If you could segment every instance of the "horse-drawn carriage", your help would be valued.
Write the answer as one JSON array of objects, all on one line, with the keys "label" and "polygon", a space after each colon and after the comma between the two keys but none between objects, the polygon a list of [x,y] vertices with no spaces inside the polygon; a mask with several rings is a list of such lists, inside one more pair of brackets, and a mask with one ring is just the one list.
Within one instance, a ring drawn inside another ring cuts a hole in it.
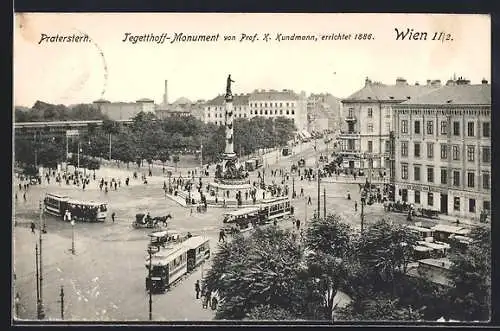
[{"label": "horse-drawn carriage", "polygon": [[435,210],[422,208],[418,208],[417,211],[419,215],[420,216],[422,217],[435,219],[439,217],[439,211]]},{"label": "horse-drawn carriage", "polygon": [[149,214],[138,213],[136,216],[135,221],[131,224],[135,228],[153,228],[167,227],[167,220],[173,217],[169,214],[165,216],[154,217],[150,217]]},{"label": "horse-drawn carriage", "polygon": [[412,205],[405,202],[401,203],[398,201],[394,202],[387,202],[387,211],[391,211],[401,213],[410,213],[411,211],[411,215],[414,215],[415,213],[414,207]]}]

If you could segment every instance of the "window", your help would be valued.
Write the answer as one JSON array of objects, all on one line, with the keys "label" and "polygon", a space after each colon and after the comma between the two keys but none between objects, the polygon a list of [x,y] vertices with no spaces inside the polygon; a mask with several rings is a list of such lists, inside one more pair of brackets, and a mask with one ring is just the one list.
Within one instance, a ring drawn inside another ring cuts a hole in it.
[{"label": "window", "polygon": [[286,115],[289,115],[289,110],[286,110]]},{"label": "window", "polygon": [[460,211],[460,197],[454,197],[454,210],[456,211]]},{"label": "window", "polygon": [[490,149],[489,147],[482,147],[482,162],[486,163],[490,163],[491,160]]},{"label": "window", "polygon": [[353,117],[353,112],[354,108],[349,108],[348,111],[348,117],[351,118]]},{"label": "window", "polygon": [[265,113],[265,115],[268,115],[268,110],[266,108]]},{"label": "window", "polygon": [[470,137],[474,137],[475,135],[475,133],[474,122],[468,122],[467,124],[467,128],[468,136]]},{"label": "window", "polygon": [[261,116],[262,114],[262,110],[261,108],[259,112],[260,114]]},{"label": "window", "polygon": [[368,151],[370,154],[373,150],[373,143],[372,141],[368,141]]},{"label": "window", "polygon": [[420,204],[420,191],[415,191],[415,196],[414,201],[416,204]]},{"label": "window", "polygon": [[414,124],[414,133],[416,134],[420,134],[420,121],[415,121]]},{"label": "window", "polygon": [[418,165],[414,166],[414,180],[416,181],[420,181],[420,166],[416,166]]},{"label": "window", "polygon": [[441,135],[447,135],[448,132],[447,127],[447,121],[441,121],[441,131],[440,129]]},{"label": "window", "polygon": [[391,130],[390,122],[386,122],[385,125],[386,131],[388,134]]},{"label": "window", "polygon": [[447,156],[448,146],[446,144],[442,144],[440,145],[441,159],[446,159],[449,157]]},{"label": "window", "polygon": [[482,183],[483,189],[490,189],[490,174],[488,172],[484,172],[482,176]]},{"label": "window", "polygon": [[401,167],[401,178],[404,179],[408,179],[408,164],[402,164]]},{"label": "window", "polygon": [[373,117],[373,109],[372,108],[368,108],[368,117],[371,118]]},{"label": "window", "polygon": [[474,188],[475,185],[474,180],[475,180],[475,176],[474,172],[468,172],[467,175],[467,186],[471,188]]},{"label": "window", "polygon": [[473,162],[475,159],[475,147],[473,146],[467,146],[467,160]]},{"label": "window", "polygon": [[476,200],[474,199],[469,199],[469,212],[471,213],[475,213],[476,211]]},{"label": "window", "polygon": [[277,115],[277,110],[276,111],[275,109],[274,114]]},{"label": "window", "polygon": [[427,182],[432,183],[434,182],[434,168],[429,166],[428,168],[427,166]]},{"label": "window", "polygon": [[403,157],[407,157],[408,155],[408,142],[406,141],[402,141],[401,144],[401,156]]},{"label": "window", "polygon": [[211,117],[209,112],[207,115],[208,119],[209,118]]},{"label": "window", "polygon": [[484,201],[483,202],[483,209],[488,212],[490,212],[491,208],[491,202],[486,200]]},{"label": "window", "polygon": [[427,202],[428,206],[433,206],[433,193],[429,192],[428,191],[427,198]]},{"label": "window", "polygon": [[460,152],[459,147],[458,145],[454,145],[452,148],[452,154],[453,160],[459,160],[460,158]]},{"label": "window", "polygon": [[454,171],[453,172],[453,185],[456,186],[460,186],[460,171],[456,170]]},{"label": "window", "polygon": [[283,106],[281,102],[280,101],[279,105],[281,108]]},{"label": "window", "polygon": [[427,143],[427,157],[429,158],[433,158],[434,154],[434,143]]},{"label": "window", "polygon": [[283,110],[281,108],[279,112],[281,116],[282,114],[283,116]]},{"label": "window", "polygon": [[287,108],[289,105],[288,101],[286,104]]},{"label": "window", "polygon": [[490,137],[490,122],[483,122],[483,137]]},{"label": "window", "polygon": [[427,121],[426,132],[427,134],[432,135],[433,133],[433,121]]},{"label": "window", "polygon": [[401,133],[408,133],[408,121],[406,120],[402,120],[401,123]]},{"label": "window", "polygon": [[414,143],[414,156],[416,157],[420,157],[420,143]]},{"label": "window", "polygon": [[371,123],[370,122],[367,126],[367,131],[370,133],[374,132],[373,131],[373,124]]},{"label": "window", "polygon": [[441,184],[447,184],[447,169],[441,169]]},{"label": "window", "polygon": [[460,122],[456,121],[454,121],[453,124],[453,135],[458,136],[460,136]]},{"label": "window", "polygon": [[292,115],[296,114],[295,113],[294,109],[292,109],[291,112]]}]

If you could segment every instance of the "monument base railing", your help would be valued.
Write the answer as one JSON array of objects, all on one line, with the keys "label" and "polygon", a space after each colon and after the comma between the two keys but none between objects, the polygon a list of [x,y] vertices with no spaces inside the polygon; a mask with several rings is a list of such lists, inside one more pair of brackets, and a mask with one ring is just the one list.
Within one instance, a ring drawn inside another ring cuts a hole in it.
[{"label": "monument base railing", "polygon": [[214,179],[215,183],[217,183],[227,185],[239,185],[250,184],[250,180],[246,178],[244,179],[228,179],[220,178],[216,178]]}]

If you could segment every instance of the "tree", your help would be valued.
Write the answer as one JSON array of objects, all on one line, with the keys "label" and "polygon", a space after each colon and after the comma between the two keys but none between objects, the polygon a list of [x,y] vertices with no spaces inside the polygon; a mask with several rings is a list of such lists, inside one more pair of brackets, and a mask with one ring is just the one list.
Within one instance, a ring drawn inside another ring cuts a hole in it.
[{"label": "tree", "polygon": [[410,306],[406,307],[400,307],[398,299],[393,299],[389,297],[379,296],[360,301],[355,301],[344,308],[339,309],[337,320],[348,321],[387,321],[391,320],[396,321],[416,321],[421,320],[423,315],[421,309],[414,309]]},{"label": "tree", "polygon": [[382,219],[368,226],[361,236],[358,246],[358,254],[361,264],[366,268],[366,272],[371,273],[380,283],[380,285],[389,284],[393,286],[394,293],[395,277],[397,273],[402,274],[406,273],[407,267],[412,258],[413,252],[413,247],[417,244],[418,236],[404,226],[393,224],[386,220]]},{"label": "tree", "polygon": [[271,306],[275,309],[287,312],[296,319],[301,313],[303,309],[303,295],[302,284],[297,282],[302,254],[299,247],[289,231],[284,231],[274,226],[262,229],[258,229],[247,238],[240,235],[236,237],[228,244],[224,244],[214,259],[212,268],[207,274],[204,282],[207,289],[211,291],[217,291],[221,299],[215,319],[240,319],[258,316],[262,306]]},{"label": "tree", "polygon": [[489,320],[491,312],[491,237],[489,229],[478,227],[471,232],[471,237],[475,241],[463,252],[458,252],[450,257],[452,264],[450,271],[450,279],[453,285],[447,293],[448,298],[450,305],[451,317],[462,320]]},{"label": "tree", "polygon": [[296,316],[287,309],[278,306],[274,306],[267,304],[269,305],[263,305],[255,306],[247,315],[246,319],[251,320],[257,320],[261,321],[270,320],[282,321],[291,320],[297,320]]},{"label": "tree", "polygon": [[307,257],[307,262],[309,278],[311,280],[309,288],[312,291],[310,300],[317,301],[320,309],[323,313],[321,319],[332,319],[334,304],[334,298],[338,290],[342,289],[349,278],[350,266],[350,253],[352,249],[351,237],[353,236],[353,229],[347,224],[337,215],[330,215],[326,218],[314,218],[310,223],[306,233],[305,243],[310,252]]},{"label": "tree", "polygon": [[174,155],[172,158],[173,163],[174,162],[175,166],[175,170],[177,173],[177,165],[180,160],[179,156],[178,155]]}]

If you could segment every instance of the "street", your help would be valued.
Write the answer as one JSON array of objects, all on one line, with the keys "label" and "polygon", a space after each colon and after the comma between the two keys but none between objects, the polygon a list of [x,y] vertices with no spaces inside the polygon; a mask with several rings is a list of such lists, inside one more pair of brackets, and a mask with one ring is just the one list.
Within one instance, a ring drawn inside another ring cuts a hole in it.
[{"label": "street", "polygon": [[[64,287],[64,319],[69,320],[116,320],[148,320],[148,295],[145,289],[145,280],[147,269],[144,264],[149,230],[131,228],[136,213],[150,212],[152,216],[162,216],[170,213],[173,217],[168,224],[169,228],[209,237],[213,256],[216,250],[218,234],[221,224],[221,215],[226,210],[222,208],[208,208],[207,213],[197,213],[166,197],[162,188],[166,177],[156,170],[153,176],[148,178],[148,184],[132,177],[133,169],[102,168],[96,171],[96,181],[92,181],[85,191],[73,185],[57,184],[52,179],[49,185],[44,179],[42,185],[31,185],[27,192],[27,201],[16,200],[14,237],[14,268],[16,276],[16,291],[20,297],[19,317],[23,319],[36,319],[35,244],[38,240],[38,227],[34,235],[29,228],[31,220],[39,223],[39,202],[46,192],[58,192],[78,199],[108,202],[108,217],[104,223],[75,223],[74,230],[76,255],[70,253],[72,232],[71,224],[47,215],[43,216],[48,233],[43,235],[43,302],[47,319],[60,319],[60,289]],[[200,268],[177,284],[167,293],[153,296],[153,320],[211,320],[214,316],[213,310],[202,309],[201,300],[195,300],[194,282],[202,277]],[[323,189],[326,189],[326,211],[340,215],[355,228],[360,228],[359,184],[321,182],[321,216],[323,212]],[[306,225],[317,206],[317,180],[302,180],[296,175],[295,184],[297,198],[292,200],[296,216]],[[281,182],[281,176],[271,177],[270,169],[290,169],[291,163],[302,157],[306,158],[306,167],[314,167],[314,156],[313,143],[302,146],[296,146],[292,156],[285,157],[271,153],[265,156],[265,182]],[[98,182],[101,177],[108,178],[121,178],[122,185],[116,191],[112,189],[107,193],[98,189]],[[381,203],[365,207],[365,222],[371,222],[385,215]],[[390,213],[390,218],[405,223],[405,215]],[[130,177],[130,186],[124,186],[125,177]],[[257,171],[251,173],[251,180],[257,180]],[[291,228],[293,222],[282,222],[283,226]],[[110,214],[116,212],[116,221],[112,223]],[[287,181],[292,195],[292,177]],[[354,201],[358,201],[358,211],[354,211]],[[302,187],[304,191],[304,197],[299,196]],[[346,200],[347,193],[351,194],[351,200]],[[306,204],[310,195],[311,205]],[[14,185],[15,192],[20,189]]]}]

